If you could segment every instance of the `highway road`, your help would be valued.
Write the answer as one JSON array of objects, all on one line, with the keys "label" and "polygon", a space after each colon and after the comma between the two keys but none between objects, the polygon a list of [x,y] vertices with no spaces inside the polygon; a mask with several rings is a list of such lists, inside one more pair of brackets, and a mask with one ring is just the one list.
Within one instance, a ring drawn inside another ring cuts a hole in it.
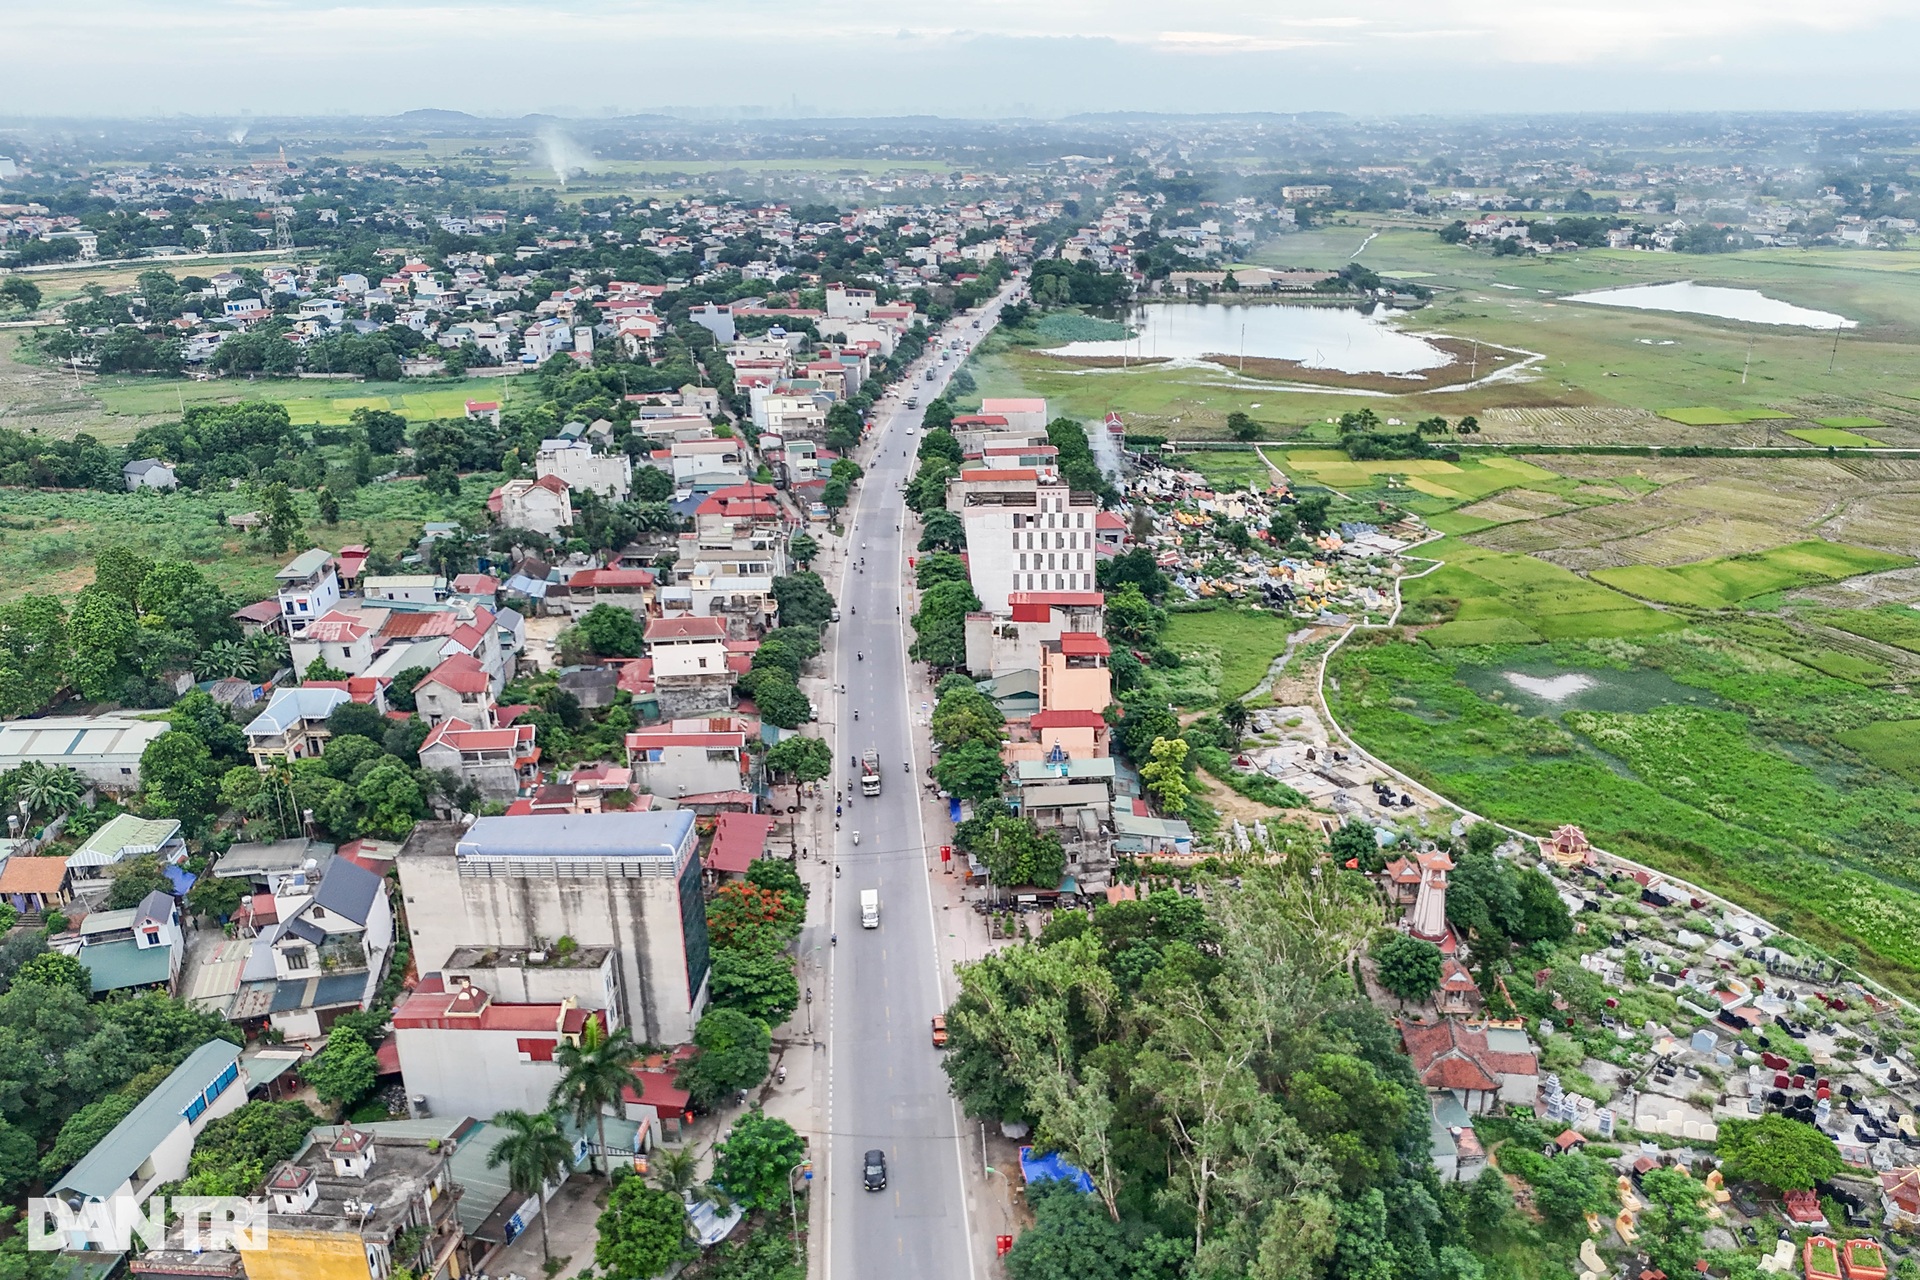
[{"label": "highway road", "polygon": [[[979,339],[968,316],[948,325],[898,393],[878,407],[866,472],[851,505],[835,652],[833,721],[838,795],[856,781],[838,837],[830,929],[848,945],[828,948],[826,1159],[817,1176],[827,1197],[822,1257],[830,1280],[909,1276],[919,1280],[979,1280],[965,1185],[965,1127],[930,1039],[930,1019],[945,1008],[923,807],[926,758],[915,758],[915,727],[931,692],[908,660],[910,606],[904,593],[910,531],[899,488],[915,467],[920,412],[903,408],[907,394],[925,403],[938,393],[960,361],[938,362],[938,349],[952,338]],[[871,748],[880,753],[882,795],[860,796],[853,758]],[[862,1157],[873,1147],[886,1151],[890,1183],[882,1192],[862,1189]],[[879,891],[880,925],[862,929],[858,896],[864,888]],[[991,301],[974,316],[998,311]],[[924,380],[928,360],[937,381]]]}]

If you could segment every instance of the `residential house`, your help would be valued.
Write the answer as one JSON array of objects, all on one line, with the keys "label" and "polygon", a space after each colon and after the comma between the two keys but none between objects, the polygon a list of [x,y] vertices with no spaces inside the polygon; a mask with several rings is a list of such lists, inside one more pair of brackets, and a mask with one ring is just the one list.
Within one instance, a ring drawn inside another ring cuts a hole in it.
[{"label": "residential house", "polygon": [[247,1280],[387,1280],[401,1267],[424,1280],[444,1280],[462,1272],[464,1235],[457,1209],[460,1198],[448,1165],[457,1145],[433,1139],[382,1135],[350,1124],[334,1129],[315,1129],[302,1153],[274,1168],[265,1185],[268,1215],[265,1246],[242,1253]]},{"label": "residential house", "polygon": [[634,788],[657,796],[679,798],[745,790],[752,760],[746,751],[748,722],[722,716],[710,718],[680,719],[626,734],[628,765],[633,770]]},{"label": "residential house", "polygon": [[[496,1002],[577,1006],[598,1015],[608,1030],[619,1029],[623,1000],[618,951],[608,945],[575,946],[563,952],[552,945],[457,947],[441,966],[436,977],[449,991],[463,985],[474,985],[488,992]],[[422,980],[422,987],[437,979],[431,974]]]},{"label": "residential house", "polygon": [[629,495],[631,484],[631,462],[625,453],[596,453],[591,444],[579,440],[547,439],[542,442],[536,457],[536,475],[540,478],[551,476],[559,478],[573,491],[592,491],[612,501],[624,501]]},{"label": "residential house", "polygon": [[1095,583],[1094,517],[1098,509],[1097,495],[1072,492],[1064,482],[1044,482],[1033,468],[977,469],[962,472],[948,481],[946,506],[961,518],[966,532],[970,580],[986,613],[1006,614],[1014,592],[1093,592]]},{"label": "residential house", "polygon": [[1470,1115],[1491,1114],[1507,1105],[1535,1107],[1540,1083],[1537,1053],[1523,1032],[1506,1028],[1474,1026],[1456,1018],[1443,1018],[1435,1023],[1399,1022],[1399,1029],[1415,1070],[1427,1090],[1449,1092]]},{"label": "residential house", "polygon": [[636,1039],[654,1044],[687,1043],[706,1000],[708,947],[694,814],[680,811],[583,815],[481,817],[465,828],[449,823],[418,824],[397,859],[419,972],[441,972],[456,953],[466,948],[531,947],[566,936],[582,948],[611,947],[620,983],[618,1025],[632,1025]]},{"label": "residential house", "polygon": [[366,671],[373,662],[378,629],[377,624],[362,613],[337,608],[311,623],[289,647],[294,668],[303,673],[317,660],[335,670],[357,675]]},{"label": "residential house", "polygon": [[90,912],[80,924],[71,943],[58,948],[75,956],[90,973],[93,994],[150,989],[172,992],[184,958],[184,938],[177,901],[164,890],[153,890],[134,908]]},{"label": "residential house", "polygon": [[480,985],[428,976],[393,1011],[393,1034],[410,1104],[422,1114],[480,1116],[510,1109],[541,1113],[561,1076],[556,1053],[563,1043],[578,1047],[587,1020],[597,1015],[572,1001],[521,1003],[497,1000]]},{"label": "residential house", "polygon": [[1002,417],[1010,429],[1044,432],[1048,424],[1046,399],[1042,398],[984,398],[981,403],[979,414]]},{"label": "residential house", "polygon": [[1112,823],[1116,769],[1113,757],[1073,759],[1057,748],[1041,760],[1016,760],[1009,770],[1009,800],[1016,812],[1030,819],[1042,828],[1077,828],[1080,824],[1079,814],[1086,810],[1100,826]]},{"label": "residential house", "polygon": [[1042,653],[1040,697],[1042,711],[1077,711],[1101,713],[1113,702],[1109,662],[1111,647],[1104,637],[1093,633],[1069,631],[1054,640],[1043,641],[1040,646]]},{"label": "residential house", "polygon": [[[184,1178],[196,1136],[214,1119],[234,1111],[244,1102],[247,1091],[239,1061],[240,1045],[218,1038],[193,1051],[52,1187],[49,1194],[78,1212],[88,1205],[105,1205],[123,1197],[141,1204],[161,1185]],[[70,1241],[72,1248],[87,1248],[89,1240]]]},{"label": "residential house", "polygon": [[414,688],[416,713],[435,725],[445,720],[458,719],[471,728],[493,729],[497,722],[493,685],[489,673],[476,658],[463,654],[457,654],[439,663]]},{"label": "residential house", "polygon": [[726,709],[732,705],[735,673],[729,661],[726,621],[715,617],[687,617],[654,619],[647,624],[645,639],[657,698],[663,715],[676,716]]},{"label": "residential house", "polygon": [[705,858],[705,868],[712,877],[744,875],[754,861],[766,857],[769,836],[777,821],[771,814],[728,812],[716,816],[713,836]]},{"label": "residential house", "polygon": [[265,709],[245,727],[249,750],[257,767],[264,772],[275,764],[322,755],[330,734],[326,721],[335,708],[353,700],[346,691],[333,688],[282,688],[277,690]]},{"label": "residential house", "polygon": [[676,588],[659,590],[658,596],[665,614],[688,613],[700,617],[717,617],[726,621],[729,636],[738,640],[752,639],[777,626],[778,604],[773,594],[772,559],[756,560],[715,559],[698,562],[685,571],[685,581]]},{"label": "residential house", "polygon": [[511,480],[493,491],[488,500],[488,509],[502,527],[532,531],[550,537],[573,524],[574,516],[570,492],[565,481],[557,475],[549,475],[534,479],[520,478]]},{"label": "residential house", "polygon": [[[1057,750],[1069,758],[1086,759],[1107,757],[1110,753],[1110,728],[1103,715],[1096,711],[1075,709],[1071,710],[1045,710],[1034,714],[1025,721],[1032,755],[1021,752],[1012,758],[1043,758]],[[1017,741],[1009,744],[1009,750],[1014,751],[1026,744]]]},{"label": "residential house", "polygon": [[708,558],[770,560],[774,577],[783,576],[787,571],[788,530],[772,485],[743,484],[717,490],[709,494],[694,511],[694,529],[679,536],[679,560],[692,564]]},{"label": "residential house", "polygon": [[744,442],[734,439],[694,439],[673,441],[670,447],[670,462],[676,493],[708,493],[745,484],[750,479]]},{"label": "residential house", "polygon": [[290,636],[300,637],[312,623],[331,612],[340,602],[341,592],[339,579],[331,554],[315,547],[302,553],[291,561],[276,574],[277,594],[283,623]]},{"label": "residential house", "polygon": [[129,462],[122,467],[123,479],[129,491],[136,491],[142,488],[161,490],[170,490],[177,487],[178,481],[173,466],[159,459],[149,458]]},{"label": "residential house", "polygon": [[289,909],[256,939],[227,1016],[237,1022],[264,1017],[287,1040],[321,1039],[338,1015],[368,1008],[384,974],[394,945],[394,917],[384,878],[349,859],[336,857],[329,861],[309,896],[289,895]]},{"label": "residential house", "polygon": [[88,716],[53,716],[0,722],[0,772],[10,771],[30,762],[74,769],[100,790],[119,795],[139,790],[140,766],[145,748],[171,729],[167,722],[103,714]]},{"label": "residential house", "polygon": [[439,720],[422,743],[418,753],[422,768],[450,772],[478,788],[488,800],[508,800],[538,781],[540,753],[535,743],[536,726],[530,723],[496,728],[477,728],[456,717]]},{"label": "residential house", "polygon": [[121,862],[148,854],[158,855],[163,864],[176,864],[186,859],[187,851],[179,820],[170,818],[141,818],[128,812],[116,815],[88,837],[67,860],[74,892],[82,893],[107,886]]},{"label": "residential house", "polygon": [[645,617],[651,604],[656,580],[653,571],[642,568],[594,568],[577,571],[568,580],[570,596],[568,606],[575,618],[601,604],[627,609],[637,617]]},{"label": "residential house", "polygon": [[0,871],[0,899],[22,914],[46,912],[63,908],[72,898],[66,856],[29,856],[16,853],[8,857]]},{"label": "residential house", "polygon": [[366,600],[431,605],[445,600],[448,594],[448,584],[443,577],[434,574],[370,575],[362,582],[362,595]]}]

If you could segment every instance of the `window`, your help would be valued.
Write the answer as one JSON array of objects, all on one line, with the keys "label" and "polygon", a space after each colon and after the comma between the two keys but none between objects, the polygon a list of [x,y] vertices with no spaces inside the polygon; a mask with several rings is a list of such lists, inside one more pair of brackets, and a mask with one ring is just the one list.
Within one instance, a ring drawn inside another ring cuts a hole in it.
[{"label": "window", "polygon": [[239,1073],[239,1066],[237,1061],[227,1065],[216,1079],[203,1093],[203,1100],[209,1105],[218,1098],[237,1080]]},{"label": "window", "polygon": [[195,1097],[181,1112],[182,1116],[190,1122],[197,1120],[205,1111],[208,1104],[203,1094]]},{"label": "window", "polygon": [[310,959],[307,949],[303,947],[294,947],[283,951],[286,966],[289,970],[302,971],[309,967]]}]

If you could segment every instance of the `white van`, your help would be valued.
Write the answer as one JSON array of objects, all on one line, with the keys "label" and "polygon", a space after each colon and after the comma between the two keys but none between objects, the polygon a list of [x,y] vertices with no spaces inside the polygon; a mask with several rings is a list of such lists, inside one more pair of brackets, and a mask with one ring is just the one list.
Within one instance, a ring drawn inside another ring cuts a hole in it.
[{"label": "white van", "polygon": [[878,889],[863,889],[860,894],[861,925],[863,929],[877,928],[880,922]]}]

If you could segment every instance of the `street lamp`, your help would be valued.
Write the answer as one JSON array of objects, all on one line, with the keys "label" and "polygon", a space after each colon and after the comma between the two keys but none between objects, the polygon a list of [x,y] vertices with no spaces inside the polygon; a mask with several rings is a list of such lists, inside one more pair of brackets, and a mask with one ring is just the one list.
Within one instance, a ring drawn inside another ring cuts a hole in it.
[{"label": "street lamp", "polygon": [[796,1265],[804,1265],[801,1255],[797,1216],[797,1200],[794,1193],[793,1174],[797,1171],[804,1170],[804,1180],[810,1183],[812,1178],[811,1159],[807,1158],[790,1168],[787,1174],[790,1202],[790,1214],[793,1223],[794,1237],[794,1249]]}]

